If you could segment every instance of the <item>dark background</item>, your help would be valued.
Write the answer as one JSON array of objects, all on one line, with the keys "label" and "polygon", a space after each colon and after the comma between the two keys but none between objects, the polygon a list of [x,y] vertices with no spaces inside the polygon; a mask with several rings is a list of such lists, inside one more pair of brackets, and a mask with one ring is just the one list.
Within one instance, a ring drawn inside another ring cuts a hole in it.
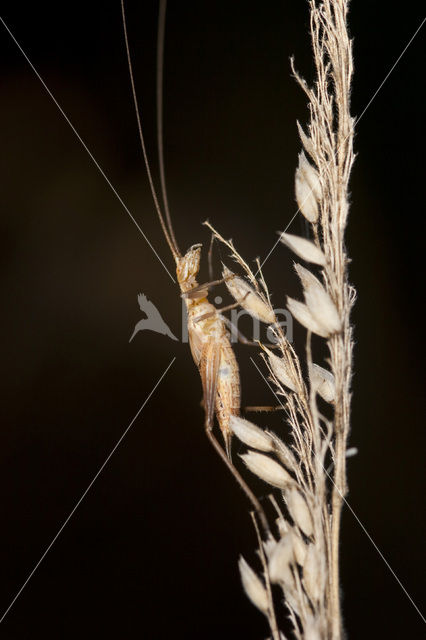
[{"label": "dark background", "polygon": [[[140,290],[153,300],[174,332],[180,334],[180,301],[175,287],[6,31],[1,26],[0,51],[2,362],[0,472],[1,507],[0,610],[5,610],[171,360],[177,360],[2,623],[3,638],[266,638],[267,624],[242,593],[235,563],[241,551],[253,565],[255,539],[244,497],[210,449],[203,434],[200,381],[187,347],[155,333],[142,333],[129,345],[127,340],[140,316],[136,296]],[[359,295],[354,314],[356,343],[351,445],[359,447],[359,455],[349,461],[349,502],[417,605],[422,608],[423,487],[424,447],[422,380],[425,363],[421,354],[424,236],[421,227],[424,205],[424,40],[423,28],[360,121],[355,144],[358,155],[351,183],[352,205],[347,236],[352,278]],[[294,53],[299,71],[312,78],[306,2],[170,2],[167,19],[165,78],[165,151],[170,201],[181,247],[210,240],[201,222],[208,218],[251,259],[265,256],[296,210],[292,182],[299,149],[295,120],[307,121],[306,99],[290,76],[288,57]],[[138,143],[117,2],[3,4],[3,18],[171,271],[174,267],[156,220]],[[345,624],[349,638],[420,638],[423,630],[421,618],[349,511],[343,517],[342,572]],[[422,2],[407,3],[403,11],[392,11],[384,2],[354,3],[350,17],[356,65],[352,113],[360,114],[421,22]],[[156,2],[128,3],[128,19],[136,76],[149,150],[155,171],[155,76]],[[287,294],[298,295],[290,252],[278,246],[263,268],[278,307]],[[245,404],[270,404],[274,400],[248,358],[252,351],[239,346]],[[279,415],[258,420],[280,431]],[[289,231],[303,232],[300,215]]]}]

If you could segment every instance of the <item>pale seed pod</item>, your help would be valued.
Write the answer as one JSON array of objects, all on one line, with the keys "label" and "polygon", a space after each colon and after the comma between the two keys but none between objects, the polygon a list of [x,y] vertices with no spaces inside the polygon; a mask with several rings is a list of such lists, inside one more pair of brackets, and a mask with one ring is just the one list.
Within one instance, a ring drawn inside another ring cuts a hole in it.
[{"label": "pale seed pod", "polygon": [[285,492],[285,499],[292,519],[302,532],[308,537],[312,536],[313,532],[313,523],[311,513],[305,500],[297,488],[292,487],[287,489]]},{"label": "pale seed pod", "polygon": [[238,416],[232,415],[230,417],[230,427],[233,432],[242,442],[248,446],[261,451],[268,452],[273,451],[273,443],[271,438],[268,433],[252,423]]},{"label": "pale seed pod", "polygon": [[268,611],[268,600],[266,588],[261,580],[248,564],[242,556],[240,556],[239,563],[239,568],[243,587],[247,596],[256,607],[266,615]]},{"label": "pale seed pod", "polygon": [[311,271],[300,264],[295,262],[294,266],[295,270],[301,281],[304,291],[314,286],[321,287],[323,286],[320,281]]},{"label": "pale seed pod", "polygon": [[291,532],[292,537],[293,547],[294,556],[297,563],[301,566],[303,566],[306,556],[307,550],[307,546],[304,542],[301,537],[294,528]]},{"label": "pale seed pod", "polygon": [[305,298],[306,304],[312,315],[328,334],[331,335],[340,331],[341,327],[341,321],[335,305],[330,296],[323,287],[311,286],[305,292]]},{"label": "pale seed pod", "polygon": [[294,565],[294,555],[291,534],[289,533],[283,536],[277,544],[269,560],[268,569],[269,567],[269,575],[271,582],[284,584],[286,587],[294,588],[294,578],[292,568],[293,563]]},{"label": "pale seed pod", "polygon": [[290,389],[295,392],[297,391],[297,383],[293,378],[290,370],[284,359],[284,358],[279,357],[273,353],[267,347],[263,347],[265,351],[268,355],[268,359],[270,367],[272,372],[276,377],[282,384]]},{"label": "pale seed pod", "polygon": [[275,549],[277,544],[277,542],[274,537],[270,534],[269,533],[267,540],[263,541],[263,547],[267,558],[271,558],[270,557]]},{"label": "pale seed pod", "polygon": [[280,241],[288,247],[301,258],[308,262],[322,266],[326,265],[326,258],[323,252],[311,241],[299,236],[291,234],[278,232],[280,235]]},{"label": "pale seed pod", "polygon": [[346,458],[349,458],[354,456],[358,454],[358,448],[354,447],[353,447],[346,449]]},{"label": "pale seed pod", "polygon": [[307,220],[312,223],[316,222],[318,218],[318,206],[314,195],[305,177],[298,168],[295,175],[295,192],[297,204],[299,209]]},{"label": "pale seed pod", "polygon": [[283,517],[280,517],[275,520],[280,536],[282,537],[291,530],[291,528],[289,524]]},{"label": "pale seed pod", "polygon": [[294,455],[289,447],[283,443],[281,439],[275,434],[271,432],[267,432],[273,442],[274,446],[275,454],[284,465],[291,470],[296,471],[299,466]]},{"label": "pale seed pod", "polygon": [[261,297],[249,284],[246,280],[234,274],[224,264],[222,274],[224,281],[231,295],[250,315],[267,324],[273,324],[277,321],[274,312],[265,302]]},{"label": "pale seed pod", "polygon": [[316,547],[314,545],[310,545],[308,549],[303,567],[304,586],[312,602],[318,602],[321,596],[321,582],[320,578],[321,566]]},{"label": "pale seed pod", "polygon": [[304,640],[321,640],[322,638],[320,620],[313,618],[308,620],[308,621],[304,628]]},{"label": "pale seed pod", "polygon": [[301,171],[304,175],[310,187],[314,194],[317,201],[320,201],[322,197],[322,188],[321,183],[318,172],[309,162],[306,157],[303,151],[299,155],[299,167]]},{"label": "pale seed pod", "polygon": [[266,455],[252,451],[242,455],[241,457],[250,471],[264,481],[278,488],[283,489],[287,487],[292,481],[292,479],[288,472],[278,463]]},{"label": "pale seed pod", "polygon": [[311,383],[313,390],[317,393],[326,401],[332,403],[335,401],[335,396],[336,392],[335,385],[335,380],[332,373],[316,364],[312,364],[311,379]]},{"label": "pale seed pod", "polygon": [[314,318],[323,329],[328,336],[339,331],[341,327],[341,321],[334,303],[322,284],[310,271],[299,264],[295,264],[295,268],[301,280],[304,290],[305,301],[308,308]]},{"label": "pale seed pod", "polygon": [[289,608],[291,610],[300,617],[305,613],[301,605],[302,600],[299,593],[298,593],[297,589],[293,588],[282,588],[284,596],[285,603]]},{"label": "pale seed pod", "polygon": [[329,332],[325,330],[313,316],[309,309],[305,304],[287,296],[287,306],[290,312],[295,319],[307,329],[316,334],[327,339],[330,336]]},{"label": "pale seed pod", "polygon": [[299,165],[296,170],[295,177],[295,194],[297,203],[300,210],[304,216],[309,222],[314,223],[317,221],[319,212],[317,200],[315,193],[317,186],[315,182],[315,177],[312,177],[309,171],[309,167],[316,173],[306,159],[306,158],[302,152],[299,156]]},{"label": "pale seed pod", "polygon": [[315,152],[313,144],[312,139],[306,135],[302,127],[298,121],[297,120],[297,125],[300,138],[303,146],[308,154],[313,158],[315,157]]}]

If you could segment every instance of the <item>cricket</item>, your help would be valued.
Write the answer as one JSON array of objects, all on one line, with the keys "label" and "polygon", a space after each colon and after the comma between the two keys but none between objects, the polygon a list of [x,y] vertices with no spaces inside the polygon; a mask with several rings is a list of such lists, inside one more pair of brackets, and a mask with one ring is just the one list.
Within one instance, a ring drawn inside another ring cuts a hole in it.
[{"label": "cricket", "polygon": [[[204,223],[212,230],[212,239],[209,252],[209,264],[210,282],[199,284],[197,278],[200,267],[202,244],[192,245],[183,255],[180,251],[173,228],[168,202],[165,178],[162,123],[162,97],[163,59],[166,5],[166,0],[160,0],[158,24],[156,92],[157,96],[157,141],[163,210],[154,183],[145,142],[137,97],[128,36],[124,0],[121,0],[122,19],[128,66],[139,137],[147,175],[156,211],[163,233],[176,264],[176,273],[181,295],[186,304],[188,333],[191,354],[200,374],[203,393],[203,404],[205,415],[204,426],[207,437],[216,451],[249,499],[265,530],[269,529],[262,506],[233,463],[231,455],[232,433],[230,426],[231,416],[239,416],[241,411],[241,384],[238,364],[230,339],[230,322],[222,313],[240,305],[252,315],[273,325],[276,318],[257,292],[243,279],[225,267],[221,279],[213,280],[212,257],[213,242],[215,238],[229,245],[214,229],[209,223]],[[209,289],[224,282],[236,302],[218,310],[208,299]],[[224,448],[220,443],[213,432],[215,416],[223,437]],[[238,332],[238,337],[244,344],[253,344]]]},{"label": "cricket", "polygon": [[[309,0],[305,9],[282,2],[271,10],[227,3],[135,3],[132,9],[122,0],[118,6],[52,13],[54,20],[34,22],[60,44],[57,60],[31,23],[30,53],[42,55],[52,80],[81,116],[81,126],[98,139],[115,175],[123,182],[149,232],[147,236],[38,71],[2,17],[4,27],[80,144],[153,253],[126,229],[118,228],[97,183],[89,190],[86,174],[63,137],[47,135],[51,124],[26,69],[21,73],[5,47],[7,96],[1,106],[7,124],[5,144],[14,173],[5,164],[4,181],[9,190],[5,221],[5,291],[14,315],[5,314],[6,330],[14,326],[18,340],[7,348],[5,467],[11,477],[10,512],[16,523],[16,543],[5,529],[5,558],[15,547],[18,567],[5,566],[12,596],[0,619],[5,618],[86,497],[175,362],[179,362],[146,413],[143,423],[99,492],[99,508],[86,508],[71,547],[64,546],[58,569],[68,591],[51,588],[59,583],[48,569],[30,616],[16,616],[15,629],[30,625],[71,635],[75,619],[95,637],[103,623],[111,633],[112,612],[121,604],[115,635],[178,637],[267,637],[273,640],[342,640],[345,636],[341,602],[340,545],[343,508],[350,511],[405,592],[400,581],[347,500],[347,460],[357,449],[349,446],[353,340],[351,312],[357,294],[350,282],[344,230],[351,202],[349,187],[355,126],[382,87],[384,80],[357,120],[351,114],[352,41],[347,24],[348,0]],[[24,567],[41,532],[68,502],[75,483],[80,495],[34,565]],[[236,556],[243,591],[270,631],[250,622],[234,589]],[[376,259],[375,219],[357,228],[363,239],[369,234],[374,261],[366,261],[369,278]],[[179,341],[149,297],[152,293],[182,333]],[[299,47],[295,20],[310,31],[310,47]],[[282,411],[252,423],[247,412]],[[119,419],[123,400],[139,407]],[[274,303],[262,269],[274,251],[274,261],[267,266]],[[82,82],[69,77],[84,62]],[[96,461],[96,472],[87,480],[87,462]],[[138,320],[130,320],[138,289]],[[124,593],[123,570],[128,566],[130,582]],[[374,411],[365,414],[366,427],[375,421]],[[300,233],[287,232],[297,218]],[[250,531],[239,526],[249,514]],[[165,279],[154,256],[176,286]],[[246,353],[236,342],[255,348]],[[19,471],[30,461],[27,477]],[[31,166],[28,183],[21,178]],[[404,360],[393,360],[404,371]]]}]

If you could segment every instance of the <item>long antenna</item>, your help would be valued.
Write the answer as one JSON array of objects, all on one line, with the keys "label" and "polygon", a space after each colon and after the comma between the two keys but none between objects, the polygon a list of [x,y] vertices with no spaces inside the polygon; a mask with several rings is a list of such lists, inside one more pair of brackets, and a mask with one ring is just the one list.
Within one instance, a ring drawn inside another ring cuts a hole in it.
[{"label": "long antenna", "polygon": [[138,103],[135,86],[133,70],[130,53],[124,4],[124,0],[121,0],[121,6],[122,18],[125,42],[127,59],[130,77],[133,100],[135,108],[138,131],[146,170],[150,187],[156,210],[163,232],[175,260],[181,257],[180,251],[170,235],[163,216],[159,203],[156,191],[154,185],[151,171],[146,150]]},{"label": "long antenna", "polygon": [[163,132],[163,81],[164,59],[165,27],[167,0],[160,0],[157,40],[157,65],[156,88],[157,112],[157,142],[159,165],[162,198],[169,232],[175,246],[179,250],[173,227],[169,208],[166,184],[165,175]]}]

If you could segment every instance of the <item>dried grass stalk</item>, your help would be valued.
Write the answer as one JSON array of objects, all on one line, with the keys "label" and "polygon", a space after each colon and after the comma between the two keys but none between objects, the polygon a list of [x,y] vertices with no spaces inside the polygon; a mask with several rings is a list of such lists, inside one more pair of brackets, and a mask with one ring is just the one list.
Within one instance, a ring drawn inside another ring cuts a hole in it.
[{"label": "dried grass stalk", "polygon": [[[229,248],[233,258],[244,272],[245,279],[238,276],[227,282],[229,289],[257,317],[270,324],[279,347],[273,353],[262,345],[264,359],[291,428],[292,443],[284,443],[274,434],[239,419],[232,424],[233,431],[250,450],[242,457],[248,469],[269,484],[280,489],[280,504],[273,500],[278,513],[276,532],[258,547],[262,557],[268,561],[261,580],[242,561],[240,566],[245,589],[251,599],[269,619],[272,637],[277,640],[283,637],[277,628],[269,595],[271,582],[280,585],[295,638],[340,640],[342,636],[339,576],[339,536],[341,511],[346,489],[346,452],[349,429],[350,388],[353,346],[350,313],[355,297],[353,288],[349,285],[344,235],[348,212],[348,182],[353,160],[353,121],[349,109],[350,85],[352,73],[352,49],[346,26],[348,2],[344,0],[310,0],[310,22],[316,78],[311,88],[292,67],[296,79],[309,99],[310,120],[306,131],[297,123],[304,152],[300,152],[295,179],[295,194],[300,211],[310,223],[312,241],[287,234],[282,235],[282,242],[309,264],[309,268],[295,265],[303,288],[304,302],[288,299],[288,306],[292,314],[307,330],[306,358],[296,353],[276,322],[262,273],[259,281],[232,244],[213,230],[217,238]],[[329,353],[329,361],[319,364],[313,363],[311,353],[312,332],[317,340],[326,340]],[[319,396],[328,403],[331,418],[324,417],[317,407]],[[333,462],[331,475],[325,470]]]}]

